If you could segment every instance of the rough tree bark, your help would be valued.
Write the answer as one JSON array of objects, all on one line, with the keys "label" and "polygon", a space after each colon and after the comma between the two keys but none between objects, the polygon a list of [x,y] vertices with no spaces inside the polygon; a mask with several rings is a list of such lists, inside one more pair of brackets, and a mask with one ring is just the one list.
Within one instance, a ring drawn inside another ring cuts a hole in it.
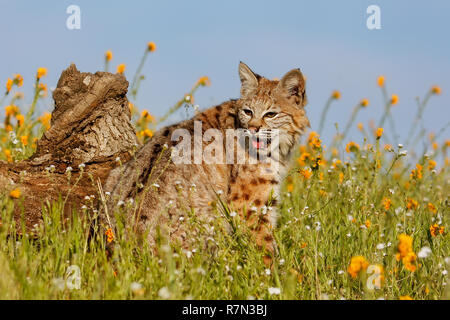
[{"label": "rough tree bark", "polygon": [[[51,126],[38,142],[36,151],[29,159],[14,163],[0,162],[0,193],[7,194],[18,187],[21,191],[21,197],[15,201],[15,215],[16,221],[23,215],[28,230],[32,230],[34,226],[42,221],[42,205],[49,201],[57,200],[59,196],[67,199],[64,209],[66,217],[74,209],[79,209],[86,196],[97,195],[97,179],[103,184],[110,170],[119,164],[116,160],[119,156],[122,163],[129,160],[138,143],[131,120],[127,97],[128,80],[122,75],[103,72],[91,73],[80,73],[74,64],[63,71],[53,94],[55,107],[52,113]],[[82,177],[74,188],[74,183],[80,176],[81,170],[78,165],[84,164]],[[68,184],[67,167],[72,167],[70,184]]]}]

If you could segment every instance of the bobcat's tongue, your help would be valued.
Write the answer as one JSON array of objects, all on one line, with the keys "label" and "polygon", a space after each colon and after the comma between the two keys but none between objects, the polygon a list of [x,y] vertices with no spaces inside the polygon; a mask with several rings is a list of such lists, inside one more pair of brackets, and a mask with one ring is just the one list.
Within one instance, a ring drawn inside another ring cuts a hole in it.
[{"label": "bobcat's tongue", "polygon": [[261,141],[257,141],[256,139],[252,139],[252,144],[255,149],[258,149],[264,146],[264,143]]}]

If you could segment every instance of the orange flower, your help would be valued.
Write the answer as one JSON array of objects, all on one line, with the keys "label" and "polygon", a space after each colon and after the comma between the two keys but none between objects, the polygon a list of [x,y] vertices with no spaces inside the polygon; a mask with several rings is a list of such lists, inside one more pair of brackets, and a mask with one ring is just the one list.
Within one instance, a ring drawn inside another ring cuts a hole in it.
[{"label": "orange flower", "polygon": [[210,79],[206,76],[201,77],[198,81],[198,84],[204,86],[208,86],[212,83],[210,83]]},{"label": "orange flower", "polygon": [[392,94],[390,102],[392,106],[393,105],[394,105],[398,103],[399,98],[396,94]]},{"label": "orange flower", "polygon": [[413,298],[408,295],[404,295],[406,296],[401,296],[400,295],[399,300],[415,300]]},{"label": "orange flower", "polygon": [[18,114],[16,117],[19,127],[20,126],[24,123],[25,119],[23,115],[22,114]]},{"label": "orange flower", "polygon": [[105,233],[105,234],[107,237],[107,242],[110,243],[113,241],[114,241],[114,234],[111,228],[108,228]]},{"label": "orange flower", "polygon": [[437,213],[437,209],[435,205],[434,204],[430,202],[430,203],[427,204],[428,210],[432,212],[433,213]]},{"label": "orange flower", "polygon": [[360,105],[363,107],[365,107],[369,105],[369,100],[365,98],[361,100]]},{"label": "orange flower", "polygon": [[126,65],[124,64],[119,64],[117,67],[117,68],[116,72],[120,74],[123,74],[126,68]]},{"label": "orange flower", "polygon": [[8,77],[6,84],[6,91],[8,94],[11,90],[13,85],[13,80],[9,78]]},{"label": "orange flower", "polygon": [[42,94],[44,97],[47,96],[47,85],[43,83],[40,83],[38,87],[38,89]]},{"label": "orange flower", "polygon": [[292,192],[294,189],[294,185],[291,183],[287,185],[287,190],[288,192]]},{"label": "orange flower", "polygon": [[26,136],[21,136],[21,138],[20,138],[23,145],[26,146],[28,145],[28,136],[24,135]]},{"label": "orange flower", "polygon": [[149,52],[152,52],[156,50],[156,44],[153,42],[148,42],[147,47]]},{"label": "orange flower", "polygon": [[306,181],[307,180],[313,175],[311,174],[313,174],[311,169],[307,168],[309,169],[302,169],[301,168],[300,173]]},{"label": "orange flower", "polygon": [[416,169],[411,170],[410,179],[418,179],[418,180],[422,179],[422,172],[423,168],[422,165],[418,164],[416,164]]},{"label": "orange flower", "polygon": [[10,197],[14,199],[18,199],[20,197],[21,193],[20,189],[15,189],[11,191],[9,195]]},{"label": "orange flower", "polygon": [[356,152],[359,151],[360,148],[358,144],[352,141],[350,142],[346,145],[346,152],[348,153],[352,152]]},{"label": "orange flower", "polygon": [[414,272],[417,268],[415,264],[417,257],[413,250],[413,239],[411,236],[404,234],[400,234],[399,237],[399,243],[397,248],[398,252],[396,255],[397,262],[401,260],[405,268],[406,269],[412,272]]},{"label": "orange flower", "polygon": [[392,204],[392,203],[391,199],[385,197],[382,201],[382,203],[386,211],[389,210]]},{"label": "orange flower", "polygon": [[5,114],[7,117],[16,115],[19,112],[19,108],[15,105],[9,105],[5,107]]},{"label": "orange flower", "polygon": [[438,86],[436,85],[431,88],[431,92],[434,94],[438,94],[437,95],[441,94],[441,88]]},{"label": "orange flower", "polygon": [[336,91],[333,91],[331,96],[332,98],[337,100],[341,98],[341,93],[339,91],[335,90]]},{"label": "orange flower", "polygon": [[377,79],[377,85],[381,87],[384,85],[385,81],[385,77],[381,75],[381,77],[380,75]]},{"label": "orange flower", "polygon": [[153,132],[149,129],[145,129],[144,131],[144,135],[147,137],[151,138],[153,136]]},{"label": "orange flower", "polygon": [[370,220],[366,220],[365,225],[367,228],[370,228],[371,224],[371,221]]},{"label": "orange flower", "polygon": [[362,256],[355,256],[351,258],[351,261],[349,266],[347,269],[348,273],[350,274],[352,278],[356,279],[360,271],[367,269],[369,262]]},{"label": "orange flower", "polygon": [[382,128],[377,128],[376,132],[375,134],[377,139],[380,139],[383,133],[384,129]]},{"label": "orange flower", "polygon": [[440,226],[437,224],[433,224],[429,229],[432,237],[436,237],[438,233],[442,235],[444,233],[445,229],[445,227],[444,226]]},{"label": "orange flower", "polygon": [[363,123],[359,122],[357,125],[358,130],[363,131],[364,125],[363,127]]},{"label": "orange flower", "polygon": [[23,78],[20,74],[16,74],[15,73],[13,82],[19,87],[21,87],[23,84]]},{"label": "orange flower", "polygon": [[113,57],[112,51],[108,50],[107,50],[105,54],[105,60],[107,61],[111,61]]},{"label": "orange flower", "polygon": [[38,78],[36,79],[39,79],[43,77],[44,75],[45,77],[47,73],[47,69],[42,67],[38,68],[36,77]]},{"label": "orange flower", "polygon": [[432,170],[436,167],[437,163],[435,160],[430,159],[428,162],[428,169],[431,170]]},{"label": "orange flower", "polygon": [[417,201],[412,198],[408,198],[407,201],[407,209],[417,209],[419,205],[418,201]]}]

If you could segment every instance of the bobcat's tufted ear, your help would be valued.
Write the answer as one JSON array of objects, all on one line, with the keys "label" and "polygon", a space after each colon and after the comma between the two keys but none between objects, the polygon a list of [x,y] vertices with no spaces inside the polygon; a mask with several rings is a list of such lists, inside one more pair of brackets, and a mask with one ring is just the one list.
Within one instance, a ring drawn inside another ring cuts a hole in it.
[{"label": "bobcat's tufted ear", "polygon": [[241,62],[239,64],[239,74],[241,82],[241,97],[245,98],[249,96],[256,91],[258,85],[258,81],[257,77],[245,63]]},{"label": "bobcat's tufted ear", "polygon": [[293,69],[284,75],[282,79],[280,80],[278,85],[278,89],[282,95],[289,99],[293,99],[297,105],[301,106],[301,107],[305,106],[307,102],[305,90],[305,80],[303,75],[299,69]]}]

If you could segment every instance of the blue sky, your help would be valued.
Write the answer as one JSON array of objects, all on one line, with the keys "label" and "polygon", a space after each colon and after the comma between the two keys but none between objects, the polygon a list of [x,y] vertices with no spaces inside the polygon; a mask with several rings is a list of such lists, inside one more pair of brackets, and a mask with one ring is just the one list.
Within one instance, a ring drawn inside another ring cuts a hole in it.
[{"label": "blue sky", "polygon": [[[0,0],[0,84],[3,88],[6,79],[19,72],[25,77],[24,88],[28,101],[31,100],[32,79],[38,66],[48,67],[49,73],[44,82],[53,88],[62,70],[74,61],[80,70],[93,72],[102,69],[104,52],[109,49],[114,53],[113,69],[121,62],[127,65],[126,76],[132,77],[148,41],[155,41],[158,50],[151,54],[144,69],[147,78],[141,87],[138,105],[160,116],[187,91],[200,76],[208,75],[213,85],[199,90],[196,96],[196,103],[205,108],[239,96],[238,62],[243,60],[256,72],[269,78],[280,77],[292,68],[300,68],[308,78],[307,86],[309,101],[307,111],[314,130],[319,126],[320,113],[330,93],[336,89],[342,92],[342,98],[331,106],[324,135],[326,141],[334,134],[334,121],[344,125],[354,107],[361,98],[368,98],[371,103],[367,110],[362,111],[357,119],[367,125],[369,119],[379,119],[383,110],[380,91],[376,84],[376,77],[381,74],[385,75],[389,92],[398,94],[401,101],[392,109],[399,133],[404,140],[416,111],[415,97],[423,96],[432,85],[437,84],[442,87],[442,94],[431,99],[424,119],[426,127],[436,132],[447,123],[449,118],[450,62],[450,43],[448,39],[450,2],[446,1],[364,0],[330,1],[118,1],[10,1]],[[366,26],[366,7],[375,3],[381,7],[381,30],[368,30]],[[66,25],[66,9],[71,3],[81,7],[81,30],[67,30]],[[39,105],[40,111],[52,108],[50,100]],[[355,128],[351,133],[352,138],[361,141],[361,137]],[[448,138],[448,132],[441,138]]]}]

